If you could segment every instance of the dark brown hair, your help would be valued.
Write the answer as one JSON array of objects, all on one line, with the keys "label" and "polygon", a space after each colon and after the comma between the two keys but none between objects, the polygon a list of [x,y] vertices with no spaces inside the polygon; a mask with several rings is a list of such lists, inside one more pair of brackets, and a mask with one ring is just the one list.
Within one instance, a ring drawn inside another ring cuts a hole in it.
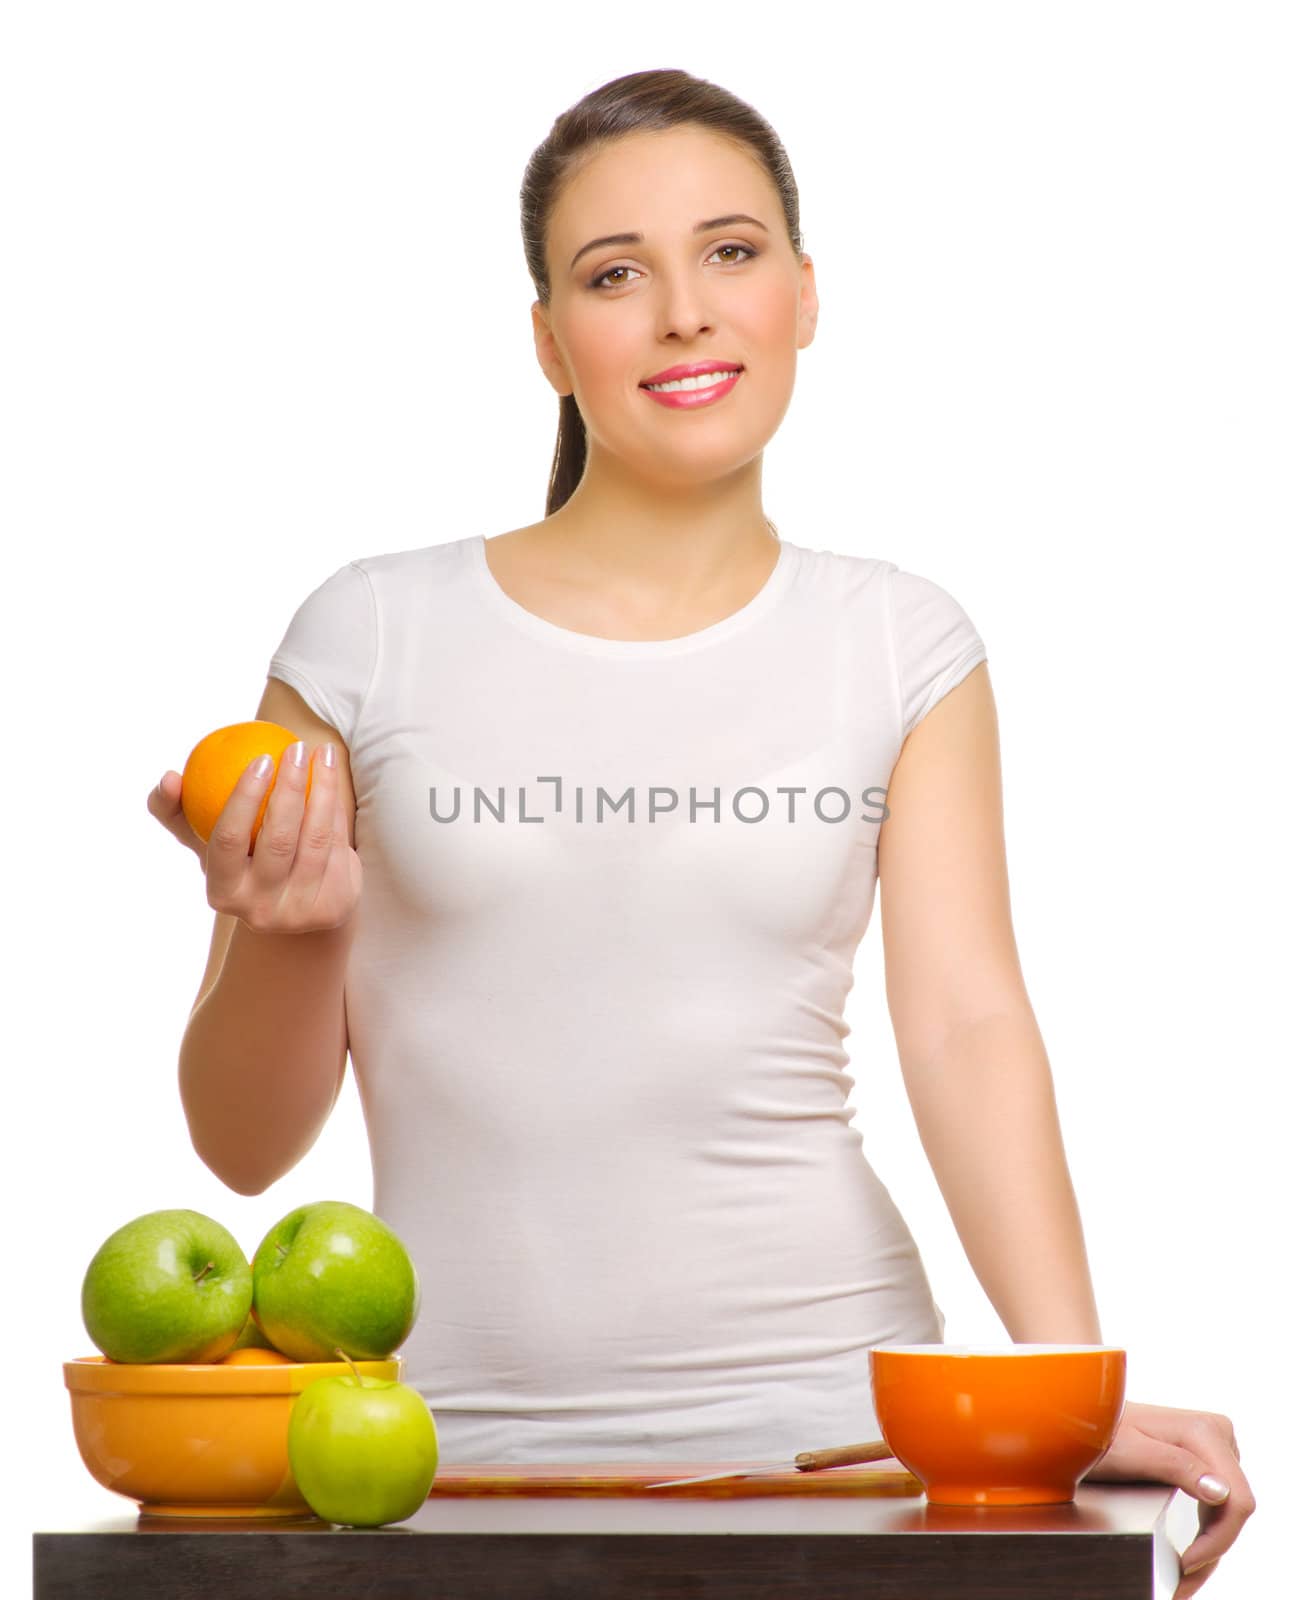
[{"label": "dark brown hair", "polygon": [[[696,125],[733,140],[758,160],[777,190],[792,246],[799,260],[803,250],[797,186],[788,156],[771,125],[753,108],[721,87],[676,68],[637,72],[617,78],[592,91],[555,119],[550,132],[528,160],[521,187],[521,233],[528,267],[539,301],[549,307],[550,287],[546,253],[546,232],[561,190],[582,163],[601,146],[629,134]],[[550,516],[569,500],[582,477],[587,451],[586,427],[573,394],[560,397],[559,424],[545,511]]]}]

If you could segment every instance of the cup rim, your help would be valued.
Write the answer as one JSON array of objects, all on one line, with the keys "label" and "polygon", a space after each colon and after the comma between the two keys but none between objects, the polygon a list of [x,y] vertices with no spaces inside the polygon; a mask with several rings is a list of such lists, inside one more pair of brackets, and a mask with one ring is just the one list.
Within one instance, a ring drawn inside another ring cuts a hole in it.
[{"label": "cup rim", "polygon": [[902,1344],[871,1347],[871,1354],[925,1354],[966,1359],[973,1358],[1016,1357],[1047,1355],[1099,1353],[1127,1354],[1125,1347],[1106,1344],[1036,1344],[1017,1343],[1009,1346],[994,1346],[933,1344]]},{"label": "cup rim", "polygon": [[[337,1361],[306,1363],[291,1362],[224,1365],[220,1363],[118,1363],[98,1354],[63,1362],[64,1384],[72,1393],[115,1394],[122,1396],[177,1394],[207,1395],[220,1398],[297,1393],[319,1377],[352,1375],[349,1364]],[[406,1358],[395,1355],[383,1358],[354,1360],[361,1375],[406,1381]]]}]

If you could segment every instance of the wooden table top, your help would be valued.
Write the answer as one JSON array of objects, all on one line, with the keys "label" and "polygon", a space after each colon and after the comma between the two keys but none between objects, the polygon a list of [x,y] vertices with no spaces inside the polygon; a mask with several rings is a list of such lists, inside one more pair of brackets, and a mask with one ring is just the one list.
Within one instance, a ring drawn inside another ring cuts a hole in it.
[{"label": "wooden table top", "polygon": [[[140,1517],[125,1500],[123,1515],[66,1524],[50,1519],[33,1533],[34,1600],[198,1600],[281,1600],[282,1596],[443,1600],[667,1600],[918,1600],[1157,1600],[1173,1594],[1179,1580],[1178,1555],[1197,1530],[1196,1502],[1166,1484],[1080,1484],[1073,1503],[1017,1508],[930,1507],[921,1494],[875,1489],[867,1493],[779,1493],[773,1483],[752,1494],[741,1479],[732,1497],[690,1491],[474,1493],[441,1488],[408,1520],[372,1530],[342,1527],[320,1521]],[[588,1468],[555,1469],[574,1483]]]}]

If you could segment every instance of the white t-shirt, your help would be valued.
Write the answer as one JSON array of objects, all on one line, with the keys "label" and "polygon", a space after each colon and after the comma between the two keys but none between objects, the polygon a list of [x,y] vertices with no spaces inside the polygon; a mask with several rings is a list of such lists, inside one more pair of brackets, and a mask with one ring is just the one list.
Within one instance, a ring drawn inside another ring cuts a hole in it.
[{"label": "white t-shirt", "polygon": [[712,626],[671,641],[612,641],[566,630],[520,607],[492,578],[482,534],[342,565],[299,606],[268,667],[340,733],[351,755],[364,886],[346,986],[349,1038],[374,1168],[373,1210],[404,1239],[421,1277],[422,1299],[403,1374],[434,1410],[443,1462],[785,1459],[802,1449],[877,1437],[866,1351],[876,1344],[942,1341],[945,1327],[910,1232],[853,1130],[844,1011],[855,950],[873,911],[882,800],[905,736],[986,654],[968,615],[944,589],[885,560],[809,549],[782,539],[777,567],[749,604]]}]

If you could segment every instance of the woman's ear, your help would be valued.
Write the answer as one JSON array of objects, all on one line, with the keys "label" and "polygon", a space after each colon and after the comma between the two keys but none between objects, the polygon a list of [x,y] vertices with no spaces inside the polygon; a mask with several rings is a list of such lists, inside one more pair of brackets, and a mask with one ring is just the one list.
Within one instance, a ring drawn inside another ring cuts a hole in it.
[{"label": "woman's ear", "polygon": [[815,282],[813,258],[803,251],[800,262],[800,269],[802,277],[798,308],[797,349],[805,349],[812,343],[815,336],[819,304]]},{"label": "woman's ear", "polygon": [[549,313],[540,300],[535,300],[531,307],[535,347],[539,366],[559,396],[563,397],[573,393],[573,381],[561,356],[550,328]]}]

